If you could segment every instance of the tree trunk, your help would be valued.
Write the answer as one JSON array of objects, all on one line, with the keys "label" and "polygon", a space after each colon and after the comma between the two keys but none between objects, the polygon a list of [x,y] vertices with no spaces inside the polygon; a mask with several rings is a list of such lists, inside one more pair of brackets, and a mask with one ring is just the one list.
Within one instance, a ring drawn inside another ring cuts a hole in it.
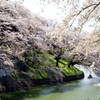
[{"label": "tree trunk", "polygon": [[25,71],[27,66],[25,64],[22,69],[22,71]]},{"label": "tree trunk", "polygon": [[59,59],[56,59],[56,66],[59,67],[59,63],[58,65],[59,62]]},{"label": "tree trunk", "polygon": [[70,64],[72,63],[69,63],[68,66],[68,68],[70,68]]},{"label": "tree trunk", "polygon": [[74,55],[73,56],[68,65],[68,68],[70,68],[70,65],[73,65],[73,59],[75,58],[76,54]]}]

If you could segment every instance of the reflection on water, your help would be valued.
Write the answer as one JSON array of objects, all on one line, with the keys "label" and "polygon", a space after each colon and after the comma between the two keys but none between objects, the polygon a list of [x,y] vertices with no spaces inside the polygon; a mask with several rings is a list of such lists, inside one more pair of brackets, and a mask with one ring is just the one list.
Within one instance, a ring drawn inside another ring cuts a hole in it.
[{"label": "reflection on water", "polygon": [[79,84],[87,86],[85,85],[89,85],[88,86],[95,84],[93,83],[97,83],[100,82],[100,77],[99,77],[93,73],[91,73],[91,74],[93,78],[89,79],[88,78],[89,74],[90,76],[90,71],[85,67],[81,65],[75,65],[75,67],[76,67],[83,71],[85,75],[84,79],[80,80],[79,83]]},{"label": "reflection on water", "polygon": [[24,92],[20,93],[18,92],[10,93],[2,95],[0,95],[2,99],[3,100],[87,100],[89,98],[92,100],[94,100],[96,98],[100,98],[100,87],[96,87],[93,85],[100,81],[99,77],[95,76],[97,75],[92,74],[94,78],[90,79],[87,78],[90,73],[85,69],[81,66],[77,66],[82,70],[85,71],[85,78],[80,80],[67,82],[63,83],[49,85],[43,85],[32,87],[30,88],[32,89],[26,88],[25,88]]}]

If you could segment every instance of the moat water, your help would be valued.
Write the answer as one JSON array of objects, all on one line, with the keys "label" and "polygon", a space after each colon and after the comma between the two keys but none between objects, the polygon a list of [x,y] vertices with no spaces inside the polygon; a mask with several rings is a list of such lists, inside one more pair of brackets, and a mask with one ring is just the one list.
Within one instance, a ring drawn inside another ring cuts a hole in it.
[{"label": "moat water", "polygon": [[92,74],[93,78],[89,79],[88,78],[89,74],[90,74],[88,70],[87,69],[85,70],[82,66],[82,70],[85,72],[85,76],[84,79],[73,81],[56,84],[44,85],[39,85],[34,87],[26,88],[21,92],[17,92],[1,93],[0,96],[1,100],[88,100],[89,97],[89,100],[96,100],[94,99],[100,100],[96,98],[100,98],[100,87],[96,86],[93,85],[99,82],[100,82],[100,77],[99,77],[94,74]]}]

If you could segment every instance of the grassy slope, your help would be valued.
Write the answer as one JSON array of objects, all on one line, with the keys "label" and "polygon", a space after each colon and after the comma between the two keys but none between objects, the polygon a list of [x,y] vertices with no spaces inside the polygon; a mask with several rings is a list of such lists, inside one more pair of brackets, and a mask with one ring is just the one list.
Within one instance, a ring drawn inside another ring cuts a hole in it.
[{"label": "grassy slope", "polygon": [[[24,100],[25,95],[27,95],[27,92],[23,91],[25,92],[21,92],[17,91],[16,92],[2,93],[0,93],[0,98],[3,100],[16,100],[24,98],[22,99]],[[59,61],[63,63],[59,63],[59,67],[64,69],[63,73],[67,76],[69,76],[83,73],[83,72],[73,66],[72,65],[69,69],[67,65],[69,63],[61,59],[61,60]],[[46,71],[40,70],[37,71],[37,72],[32,68],[31,67],[27,67],[26,71],[28,72],[32,72],[35,74],[31,76],[32,78],[37,79],[48,78],[48,73]],[[48,56],[50,58],[53,56],[48,53],[44,51],[42,51],[41,54]],[[54,66],[55,66],[55,59],[51,58],[53,59],[50,59],[49,63]],[[37,65],[39,66],[43,65],[41,66],[45,66],[46,65],[42,62],[41,61],[41,65],[40,65],[36,62],[36,67]],[[29,94],[31,94],[31,92],[33,97],[33,91],[32,92],[31,89]],[[20,67],[24,67],[23,66],[20,62]],[[38,71],[41,73],[39,75]],[[38,90],[33,90],[35,91],[36,91]],[[45,58],[44,60],[46,60]],[[21,68],[20,69],[21,71]],[[43,86],[42,87],[43,89]]]},{"label": "grassy slope", "polygon": [[[80,74],[84,73],[75,67],[73,66],[70,66],[70,68],[68,68],[68,62],[64,61],[65,60],[60,59],[59,66],[59,68],[63,68],[64,69],[63,72],[66,76],[70,76]],[[35,74],[30,76],[32,77],[30,78],[37,79],[48,78],[49,75],[48,72],[47,72],[43,70],[38,69],[36,70],[30,67],[27,67],[26,71],[29,72],[31,72]],[[53,57],[52,59],[52,55],[44,51],[41,51],[40,54],[41,56],[44,55],[48,57],[49,59],[50,57],[49,61],[47,61],[49,64],[49,65],[54,66],[56,66],[56,62],[55,64],[56,61]],[[43,67],[47,65],[47,64],[43,62],[44,61],[48,60],[45,58],[42,59],[43,61],[40,61],[40,65],[37,61],[35,64],[35,66],[41,67],[42,66]]]}]

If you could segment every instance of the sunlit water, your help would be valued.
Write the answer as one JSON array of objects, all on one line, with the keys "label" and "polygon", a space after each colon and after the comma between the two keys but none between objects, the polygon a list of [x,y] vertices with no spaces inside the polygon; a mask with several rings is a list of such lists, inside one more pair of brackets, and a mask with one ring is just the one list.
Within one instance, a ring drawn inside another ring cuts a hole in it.
[{"label": "sunlit water", "polygon": [[[85,70],[85,78],[80,80],[67,82],[58,84],[59,85],[54,84],[50,85],[41,85],[39,86],[31,87],[31,89],[27,89],[26,87],[26,91],[24,91],[21,93],[7,93],[11,96],[9,97],[9,95],[8,98],[4,99],[1,100],[88,100],[89,97],[90,99],[91,100],[95,100],[93,99],[100,98],[100,87],[97,87],[93,85],[99,82],[100,82],[100,78],[93,74],[93,78],[91,79],[86,78],[88,77],[89,73],[87,70],[83,69],[81,70]],[[11,97],[12,95],[12,98],[10,98]],[[100,99],[96,99],[98,100]]]}]

